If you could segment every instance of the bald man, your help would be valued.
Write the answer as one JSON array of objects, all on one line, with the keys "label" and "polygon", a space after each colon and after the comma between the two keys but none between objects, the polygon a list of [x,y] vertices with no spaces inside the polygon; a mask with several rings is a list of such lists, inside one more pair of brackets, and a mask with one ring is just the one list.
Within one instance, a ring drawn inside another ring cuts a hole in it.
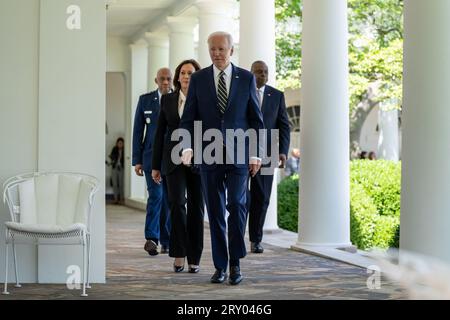
[{"label": "bald man", "polygon": [[151,165],[153,142],[155,133],[160,109],[160,105],[161,95],[171,92],[172,75],[170,69],[166,68],[162,68],[158,70],[155,81],[159,89],[140,96],[135,115],[133,133],[132,163],[138,176],[145,176],[148,193],[148,197],[146,210],[145,233],[145,237],[146,241],[144,247],[150,256],[154,256],[158,254],[158,244],[161,243],[161,253],[168,253],[169,249],[169,239],[170,225],[168,209],[167,190],[164,179],[162,183],[158,184],[153,181],[151,174],[152,163]]}]

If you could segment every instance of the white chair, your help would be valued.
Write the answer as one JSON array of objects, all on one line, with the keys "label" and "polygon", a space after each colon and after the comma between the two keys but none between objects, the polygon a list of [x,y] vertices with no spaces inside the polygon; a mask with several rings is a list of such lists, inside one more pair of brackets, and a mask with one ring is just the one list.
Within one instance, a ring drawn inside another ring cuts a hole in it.
[{"label": "white chair", "polygon": [[85,288],[89,288],[89,277],[91,246],[90,236],[91,224],[91,211],[94,195],[98,188],[99,183],[96,178],[85,174],[58,172],[24,174],[12,177],[3,184],[3,200],[7,203],[12,221],[5,222],[6,230],[5,281],[3,294],[10,294],[7,290],[8,280],[8,245],[12,244],[16,283],[16,287],[20,287],[15,244],[22,243],[31,243],[36,245],[45,244],[53,244],[57,245],[66,244],[72,245],[77,244],[82,245],[83,253],[83,263],[82,278],[83,286],[81,296],[87,296]]}]

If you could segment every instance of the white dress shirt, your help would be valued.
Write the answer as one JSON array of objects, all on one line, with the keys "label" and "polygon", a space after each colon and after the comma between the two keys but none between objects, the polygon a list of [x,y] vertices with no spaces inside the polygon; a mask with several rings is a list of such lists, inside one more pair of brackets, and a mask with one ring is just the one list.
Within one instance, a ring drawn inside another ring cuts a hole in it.
[{"label": "white dress shirt", "polygon": [[183,113],[186,100],[186,98],[182,91],[180,89],[179,93],[178,106],[178,113],[180,118],[181,118]]},{"label": "white dress shirt", "polygon": [[259,106],[261,110],[263,103],[265,87],[265,85],[258,89],[257,87],[257,92],[259,96],[259,101],[260,105]]},{"label": "white dress shirt", "polygon": [[[230,88],[231,84],[232,70],[232,65],[230,62],[229,65],[223,70],[225,74],[224,77],[225,82],[227,91],[227,96],[229,97]],[[219,69],[214,65],[213,66],[214,73],[214,77],[216,92],[216,94],[218,90],[218,86],[220,75],[221,70]]]}]

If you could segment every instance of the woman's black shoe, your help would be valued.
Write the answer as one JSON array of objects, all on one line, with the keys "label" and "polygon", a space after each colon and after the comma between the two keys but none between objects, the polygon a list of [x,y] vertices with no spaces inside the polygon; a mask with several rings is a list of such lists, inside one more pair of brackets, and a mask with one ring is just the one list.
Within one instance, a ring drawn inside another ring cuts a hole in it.
[{"label": "woman's black shoe", "polygon": [[[174,261],[174,265],[173,263],[174,272],[178,273],[183,271],[184,269],[185,260],[183,258],[183,265],[181,266],[177,266]],[[176,259],[178,259],[177,257]]]},{"label": "woman's black shoe", "polygon": [[198,267],[200,266],[190,266],[188,272],[191,273],[198,273],[200,268]]},{"label": "woman's black shoe", "polygon": [[173,265],[174,271],[174,272],[178,273],[183,271],[184,269],[184,264],[183,266],[179,266]]}]

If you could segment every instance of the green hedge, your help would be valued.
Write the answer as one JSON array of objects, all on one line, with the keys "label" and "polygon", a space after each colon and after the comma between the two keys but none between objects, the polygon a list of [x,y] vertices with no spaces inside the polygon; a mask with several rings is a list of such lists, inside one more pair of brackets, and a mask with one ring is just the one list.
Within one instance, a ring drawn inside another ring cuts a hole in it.
[{"label": "green hedge", "polygon": [[[400,187],[401,167],[400,163],[382,160],[371,161],[365,160],[355,160],[350,163],[350,227],[352,243],[361,249],[368,249],[374,247],[384,248],[393,247],[398,247],[399,241],[400,199]],[[296,232],[298,227],[298,190],[299,180],[298,175],[284,179],[278,186],[278,223],[281,228]]]}]

